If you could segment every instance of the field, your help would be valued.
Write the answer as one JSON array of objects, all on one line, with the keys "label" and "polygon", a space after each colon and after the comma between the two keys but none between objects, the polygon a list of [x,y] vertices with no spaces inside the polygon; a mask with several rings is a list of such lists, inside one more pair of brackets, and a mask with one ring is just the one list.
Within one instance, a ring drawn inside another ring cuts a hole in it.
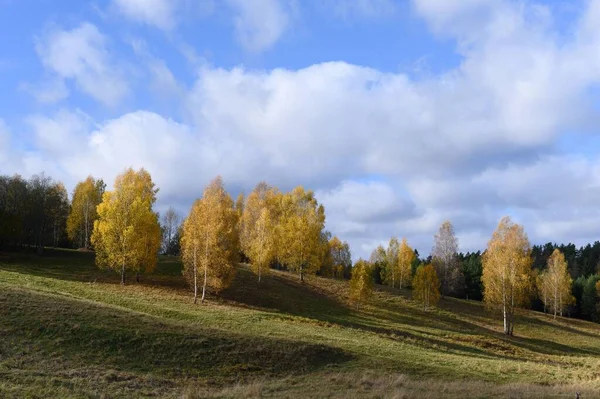
[{"label": "field", "polygon": [[0,253],[0,397],[162,397],[185,398],[218,397],[323,397],[338,398],[369,397],[402,398],[573,397],[579,391],[582,398],[600,397],[600,325],[525,311],[518,317],[514,338],[502,335],[499,315],[488,313],[479,302],[443,298],[438,309],[426,312],[410,299],[410,293],[378,286],[372,302],[358,310],[347,302],[347,282],[311,277],[301,285],[296,275],[275,271],[259,285],[247,266],[240,265],[234,284],[218,297],[210,296],[204,305],[193,305],[190,291],[181,276],[181,265],[177,258],[161,258],[156,273],[142,276],[138,284],[131,275],[125,287],[120,286],[118,274],[95,269],[92,253],[47,250],[45,255]]}]

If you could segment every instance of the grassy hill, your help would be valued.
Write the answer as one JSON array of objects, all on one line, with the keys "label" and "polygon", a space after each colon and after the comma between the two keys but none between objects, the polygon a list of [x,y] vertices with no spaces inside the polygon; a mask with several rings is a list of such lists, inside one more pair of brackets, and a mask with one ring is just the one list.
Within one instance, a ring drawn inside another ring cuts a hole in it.
[{"label": "grassy hill", "polygon": [[210,297],[206,305],[193,305],[177,259],[162,258],[155,274],[143,276],[138,284],[133,277],[124,288],[119,283],[119,276],[95,269],[92,254],[73,251],[49,251],[43,256],[0,253],[0,397],[151,397],[353,397],[426,398],[449,397],[574,397],[577,390],[585,398],[600,397],[600,325],[572,319],[556,319],[536,312],[525,312],[518,317],[514,338],[502,335],[500,317],[486,312],[479,302],[443,299],[438,310],[423,312],[407,293],[379,286],[371,303],[358,310],[347,303],[347,282],[313,277],[301,285],[295,275],[275,271],[258,286],[255,276],[244,266],[240,266],[234,284],[218,298]]}]

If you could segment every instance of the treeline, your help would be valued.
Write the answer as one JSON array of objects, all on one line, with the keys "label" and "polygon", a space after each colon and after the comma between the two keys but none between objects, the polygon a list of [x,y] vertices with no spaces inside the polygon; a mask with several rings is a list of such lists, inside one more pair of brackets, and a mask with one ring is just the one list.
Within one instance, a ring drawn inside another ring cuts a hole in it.
[{"label": "treeline", "polygon": [[296,273],[302,282],[307,274],[350,280],[351,298],[358,305],[366,301],[375,283],[385,284],[398,289],[411,288],[415,299],[422,303],[425,309],[434,305],[440,297],[449,296],[485,301],[490,307],[501,307],[507,334],[512,334],[514,323],[514,308],[531,306],[536,310],[600,321],[600,241],[576,249],[574,244],[531,246],[523,229],[508,218],[502,219],[484,252],[460,253],[452,224],[448,221],[444,222],[435,236],[431,255],[422,259],[406,238],[391,238],[387,247],[378,246],[367,260],[359,260],[353,265],[349,245],[325,230],[325,210],[311,191],[300,186],[286,193],[262,181],[248,196],[240,194],[234,202],[219,176],[205,188],[184,219],[172,207],[161,217],[154,209],[158,191],[147,171],[128,169],[116,178],[113,191],[107,191],[103,180],[89,177],[75,186],[70,200],[64,185],[41,173],[26,180],[19,176],[0,176],[0,247],[35,248],[41,252],[44,246],[72,247],[95,250],[97,266],[118,271],[124,284],[128,272],[151,272],[155,267],[158,253],[181,255],[184,267],[183,273],[193,290],[195,302],[201,290],[202,301],[208,289],[217,292],[231,284],[238,262],[248,262],[256,274],[258,285],[273,267]]},{"label": "treeline", "polygon": [[65,186],[42,173],[33,176],[27,180],[18,175],[10,177],[6,176],[0,176],[0,248],[15,247],[35,247],[38,251],[42,251],[44,246],[68,246],[69,242],[66,232],[66,225],[71,206]]}]

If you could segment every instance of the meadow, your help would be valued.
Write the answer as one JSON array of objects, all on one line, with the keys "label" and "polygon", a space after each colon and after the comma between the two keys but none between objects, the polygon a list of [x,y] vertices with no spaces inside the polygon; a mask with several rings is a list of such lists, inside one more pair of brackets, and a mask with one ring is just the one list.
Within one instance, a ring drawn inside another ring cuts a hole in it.
[{"label": "meadow", "polygon": [[117,273],[96,269],[92,253],[63,250],[46,250],[43,256],[24,253],[0,253],[0,397],[66,397],[97,398],[128,397],[217,398],[240,397],[418,398],[573,397],[579,391],[582,398],[600,397],[600,325],[576,319],[556,318],[538,312],[522,311],[518,316],[514,338],[503,335],[500,315],[487,311],[480,302],[443,298],[436,309],[425,311],[411,299],[410,291],[377,286],[371,302],[359,308],[348,302],[348,282],[311,276],[301,284],[296,274],[273,270],[260,284],[247,265],[239,265],[234,283],[217,296],[211,294],[204,304],[193,305],[190,289],[181,274],[181,261],[176,257],[160,257],[156,273],[141,276],[139,283],[131,274],[123,287]]}]

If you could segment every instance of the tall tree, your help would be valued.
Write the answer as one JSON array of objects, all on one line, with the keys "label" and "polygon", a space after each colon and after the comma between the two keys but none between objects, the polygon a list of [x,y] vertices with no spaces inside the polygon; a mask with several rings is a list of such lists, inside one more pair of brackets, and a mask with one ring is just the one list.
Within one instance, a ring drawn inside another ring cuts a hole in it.
[{"label": "tall tree", "polygon": [[434,267],[430,264],[424,265],[418,267],[412,283],[413,287],[413,298],[423,304],[423,310],[425,310],[431,306],[435,306],[439,300],[440,296],[440,283]]},{"label": "tall tree", "polygon": [[275,255],[274,224],[268,207],[264,207],[251,232],[248,256],[250,260],[252,269],[258,276],[258,283],[260,283],[262,275],[269,271],[269,267],[275,259]]},{"label": "tall tree", "polygon": [[137,172],[130,168],[116,178],[113,191],[105,192],[102,201],[97,209],[98,218],[95,222],[91,239],[96,251],[96,264],[102,268],[106,267],[121,272],[121,284],[125,284],[125,273],[127,269],[138,272],[142,270],[149,272],[155,268],[161,241],[161,234],[157,214],[152,210],[158,190],[152,181],[150,174],[143,168]]},{"label": "tall tree", "polygon": [[432,253],[434,265],[441,281],[441,290],[442,296],[447,295],[457,289],[461,271],[460,271],[458,259],[458,241],[455,235],[453,226],[450,221],[445,221],[440,227],[438,232],[434,237],[434,245]]},{"label": "tall tree", "polygon": [[352,276],[350,282],[350,299],[355,303],[357,308],[363,303],[367,301],[372,294],[373,288],[373,280],[371,268],[371,264],[363,259],[359,259],[354,266],[352,272]]},{"label": "tall tree", "polygon": [[333,266],[333,276],[336,278],[349,278],[352,266],[351,254],[349,246],[347,242],[343,242],[335,235],[329,242]]},{"label": "tall tree", "polygon": [[238,198],[236,202],[236,208],[241,218],[239,224],[239,233],[241,250],[247,257],[250,250],[251,242],[256,223],[259,218],[264,208],[268,208],[273,219],[276,215],[273,208],[273,198],[276,194],[276,190],[271,187],[265,182],[260,182],[248,196],[244,201],[243,196]]},{"label": "tall tree", "polygon": [[169,255],[177,255],[179,245],[178,240],[178,232],[181,226],[181,217],[171,205],[162,217],[162,253]]},{"label": "tall tree", "polygon": [[49,193],[48,208],[49,206],[48,216],[50,220],[52,241],[54,247],[57,247],[64,235],[67,219],[69,212],[69,203],[67,190],[61,182],[58,182],[51,186]]},{"label": "tall tree", "polygon": [[90,242],[89,238],[92,232],[95,220],[97,219],[97,207],[102,201],[102,197],[106,186],[102,179],[96,181],[92,176],[88,176],[85,180],[78,183],[75,187],[73,194],[71,205],[71,211],[67,220],[67,232],[69,239],[75,242],[79,240],[80,247],[85,248],[89,248]]},{"label": "tall tree", "polygon": [[406,238],[403,238],[401,242],[400,247],[398,253],[398,282],[401,289],[409,283],[411,279],[412,269],[412,265],[414,261],[415,257],[415,253],[413,249],[408,245]]},{"label": "tall tree", "polygon": [[599,321],[599,316],[598,307],[599,297],[598,292],[596,288],[598,281],[600,281],[600,275],[590,275],[585,281],[583,288],[581,303],[581,311],[583,315],[589,320],[594,321]]},{"label": "tall tree", "polygon": [[205,188],[202,198],[195,201],[184,223],[181,244],[182,257],[184,265],[183,273],[194,290],[194,303],[197,303],[198,289],[198,277],[203,278],[201,302],[204,302],[208,286],[218,292],[230,285],[235,275],[235,265],[238,259],[239,239],[237,227],[238,221],[238,214],[234,206],[233,200],[225,190],[221,177],[215,179]]},{"label": "tall tree", "polygon": [[396,284],[398,272],[398,256],[400,244],[396,237],[392,237],[389,242],[389,244],[386,253],[386,260],[385,267],[382,278],[385,283],[392,286],[394,288]]},{"label": "tall tree", "polygon": [[382,244],[378,246],[378,247],[371,252],[370,256],[369,261],[372,266],[374,279],[375,283],[380,284],[385,283],[385,278],[387,267],[386,251]]},{"label": "tall tree", "polygon": [[319,262],[321,258],[321,233],[324,227],[325,221],[324,207],[318,203],[312,191],[306,191],[301,187],[297,187],[290,193],[285,194],[282,201],[281,219],[278,225],[278,250],[280,254],[280,261],[293,271],[297,272],[301,282],[306,274],[314,274],[319,268]]},{"label": "tall tree", "polygon": [[503,217],[500,222],[489,243],[486,251],[483,256],[483,271],[484,301],[490,306],[498,308],[502,311],[504,323],[504,333],[513,336],[515,308],[526,305],[530,301],[531,285],[531,246],[522,226],[512,222],[509,217]]},{"label": "tall tree", "polygon": [[538,291],[545,306],[554,314],[555,319],[557,314],[562,315],[567,306],[573,303],[574,299],[571,294],[572,284],[572,280],[567,269],[567,263],[563,254],[558,249],[554,249],[552,255],[548,258],[547,265],[547,269],[539,275],[538,282]]}]

